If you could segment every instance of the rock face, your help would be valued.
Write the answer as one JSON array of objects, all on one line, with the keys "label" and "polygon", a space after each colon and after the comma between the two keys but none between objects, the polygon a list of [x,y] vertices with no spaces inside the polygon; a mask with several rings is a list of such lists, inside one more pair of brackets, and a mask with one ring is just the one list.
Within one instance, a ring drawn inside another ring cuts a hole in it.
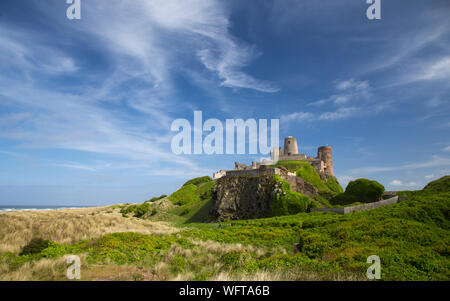
[{"label": "rock face", "polygon": [[223,221],[233,219],[250,219],[267,217],[270,213],[271,207],[272,197],[280,184],[271,176],[262,176],[258,177],[227,177],[219,179],[212,190],[212,204],[211,214],[214,220]]},{"label": "rock face", "polygon": [[[274,176],[268,176],[250,177],[242,176],[240,177],[226,177],[218,179],[216,184],[212,190],[212,208],[210,214],[213,219],[217,221],[222,221],[240,219],[249,219],[262,218],[270,216],[273,197],[281,190],[281,183],[275,180]],[[311,184],[298,177],[282,176],[283,180],[287,181],[290,185],[293,191],[299,192],[310,196],[314,196],[318,194],[317,189]]]},{"label": "rock face", "polygon": [[318,189],[308,182],[304,181],[301,177],[293,176],[281,176],[281,178],[289,183],[293,191],[301,193],[310,196],[318,196]]}]

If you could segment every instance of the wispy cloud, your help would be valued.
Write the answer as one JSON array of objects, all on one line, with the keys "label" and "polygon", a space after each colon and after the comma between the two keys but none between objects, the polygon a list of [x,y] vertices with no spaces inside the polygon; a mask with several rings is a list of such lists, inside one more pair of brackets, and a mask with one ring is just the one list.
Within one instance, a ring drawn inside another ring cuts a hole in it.
[{"label": "wispy cloud", "polygon": [[[377,113],[383,109],[379,106],[382,104],[371,104],[369,103],[372,98],[372,94],[370,85],[368,81],[361,81],[353,78],[346,80],[338,80],[334,82],[334,90],[338,92],[328,97],[308,104],[310,107],[319,108],[326,108],[320,112],[296,112],[281,116],[281,120],[285,122],[320,121],[328,121],[344,119],[359,116],[366,115],[372,113]],[[330,108],[334,108],[334,110],[330,110]]]},{"label": "wispy cloud", "polygon": [[326,104],[344,105],[350,102],[355,101],[362,102],[368,99],[371,95],[371,88],[369,83],[367,80],[363,81],[360,81],[352,78],[347,80],[340,81],[336,81],[335,88],[338,93],[334,94],[327,98],[316,101],[309,104],[311,106],[322,106]]},{"label": "wispy cloud", "polygon": [[314,114],[309,112],[295,112],[293,113],[280,116],[280,118],[281,122],[285,122],[285,123],[293,121],[299,122],[304,121],[312,121],[316,118]]},{"label": "wispy cloud", "polygon": [[[11,102],[2,103],[4,110],[12,113],[0,116],[0,124],[9,130],[0,132],[1,137],[19,141],[23,147],[57,148],[117,156],[133,161],[129,166],[139,166],[156,171],[165,165],[187,170],[203,171],[189,158],[174,155],[170,151],[170,124],[176,114],[189,106],[175,94],[173,73],[196,61],[207,72],[214,72],[219,80],[215,82],[216,87],[243,88],[266,92],[275,92],[279,89],[272,83],[254,78],[242,70],[259,54],[257,50],[234,37],[229,30],[230,11],[222,1],[134,1],[132,6],[128,1],[116,0],[108,4],[97,2],[86,3],[93,18],[83,18],[82,22],[69,23],[58,20],[46,4],[37,3],[57,27],[64,27],[74,40],[82,37],[83,43],[87,40],[99,57],[107,58],[108,72],[105,76],[90,76],[90,66],[79,62],[75,53],[57,43],[48,43],[46,34],[25,28],[18,30],[3,24],[0,30],[1,69],[27,74],[21,81],[12,80],[4,73],[0,76],[1,96]],[[71,88],[69,80],[62,91],[57,87],[39,84],[42,76],[58,76],[62,73],[70,73],[74,76],[88,76],[90,80]],[[71,163],[55,163],[58,167],[93,171],[109,168],[109,165],[93,165],[69,162]]]},{"label": "wispy cloud", "polygon": [[374,166],[364,167],[352,169],[349,172],[352,174],[364,174],[382,172],[408,170],[420,169],[424,168],[435,167],[450,166],[450,158],[439,157],[439,156],[434,155],[431,160],[423,162],[419,162],[411,164],[406,164],[397,166],[381,167]]}]

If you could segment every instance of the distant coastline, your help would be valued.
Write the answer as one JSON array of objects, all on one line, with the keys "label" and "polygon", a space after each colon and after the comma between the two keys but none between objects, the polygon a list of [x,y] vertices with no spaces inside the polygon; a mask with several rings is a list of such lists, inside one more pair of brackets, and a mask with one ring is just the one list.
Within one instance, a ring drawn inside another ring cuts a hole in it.
[{"label": "distant coastline", "polygon": [[94,207],[96,206],[67,206],[45,205],[30,205],[26,206],[16,205],[0,205],[0,213],[6,212],[21,211],[33,211],[52,210],[73,209],[87,208]]}]

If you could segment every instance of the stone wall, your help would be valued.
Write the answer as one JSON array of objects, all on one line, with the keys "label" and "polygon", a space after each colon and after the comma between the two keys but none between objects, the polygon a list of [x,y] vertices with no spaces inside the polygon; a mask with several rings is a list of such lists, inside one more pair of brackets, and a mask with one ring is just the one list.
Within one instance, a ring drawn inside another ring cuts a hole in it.
[{"label": "stone wall", "polygon": [[281,171],[279,169],[275,168],[271,168],[263,169],[259,168],[259,169],[236,170],[232,170],[226,171],[225,177],[235,177],[246,176],[255,177],[267,175],[280,175]]},{"label": "stone wall", "polygon": [[341,214],[347,214],[358,211],[364,211],[373,209],[389,205],[394,204],[398,202],[398,196],[396,196],[389,199],[362,205],[346,207],[328,208],[315,208],[311,209],[312,213],[314,211],[322,211],[333,212]]}]

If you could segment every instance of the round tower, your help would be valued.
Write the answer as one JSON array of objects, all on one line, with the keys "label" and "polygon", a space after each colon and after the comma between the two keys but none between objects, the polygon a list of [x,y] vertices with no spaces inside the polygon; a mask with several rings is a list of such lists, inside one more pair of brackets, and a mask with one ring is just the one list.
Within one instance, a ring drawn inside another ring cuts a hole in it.
[{"label": "round tower", "polygon": [[334,176],[333,166],[332,161],[332,150],[330,146],[323,146],[318,148],[318,159],[322,160],[325,164],[325,174],[332,176]]},{"label": "round tower", "polygon": [[290,136],[284,139],[284,155],[297,155],[298,153],[298,146],[296,138]]}]

